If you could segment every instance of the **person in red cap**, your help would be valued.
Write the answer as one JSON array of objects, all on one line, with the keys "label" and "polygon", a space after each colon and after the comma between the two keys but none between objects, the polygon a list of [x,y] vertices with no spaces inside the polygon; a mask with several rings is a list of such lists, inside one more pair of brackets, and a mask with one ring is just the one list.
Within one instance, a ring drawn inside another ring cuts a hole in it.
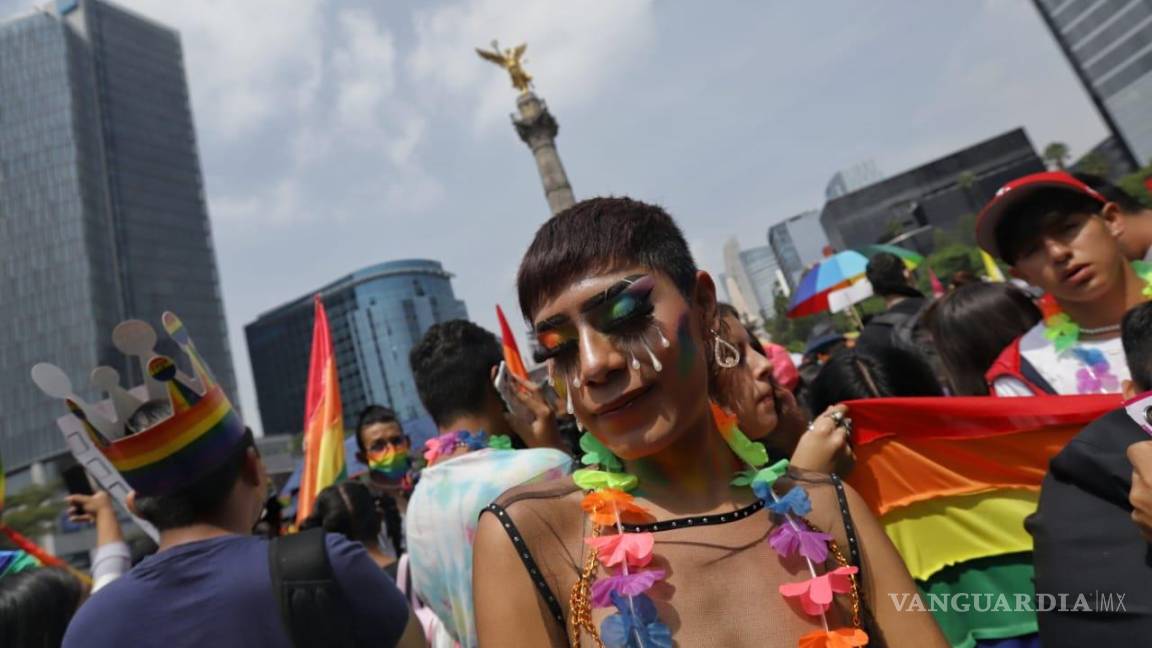
[{"label": "person in red cap", "polygon": [[980,213],[976,228],[977,243],[985,250],[1009,265],[1013,276],[1041,289],[1046,293],[1041,303],[1045,319],[1007,347],[986,375],[993,393],[1002,396],[1022,396],[1049,393],[1063,394],[1118,393],[1129,376],[1119,336],[1121,318],[1128,309],[1144,301],[1147,283],[1133,270],[1120,245],[1119,238],[1122,228],[1104,195],[1066,172],[1043,172],[1019,178],[1002,187]]}]

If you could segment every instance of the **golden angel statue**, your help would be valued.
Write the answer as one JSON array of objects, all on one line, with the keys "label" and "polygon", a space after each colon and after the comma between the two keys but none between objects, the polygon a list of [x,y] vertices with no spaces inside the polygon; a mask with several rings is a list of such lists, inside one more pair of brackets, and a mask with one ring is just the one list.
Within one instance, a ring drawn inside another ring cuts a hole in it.
[{"label": "golden angel statue", "polygon": [[523,69],[522,64],[523,55],[526,49],[526,43],[511,49],[501,50],[495,39],[492,43],[493,51],[487,51],[477,48],[476,51],[479,56],[507,70],[510,75],[513,86],[522,93],[528,92],[532,83],[532,77]]}]

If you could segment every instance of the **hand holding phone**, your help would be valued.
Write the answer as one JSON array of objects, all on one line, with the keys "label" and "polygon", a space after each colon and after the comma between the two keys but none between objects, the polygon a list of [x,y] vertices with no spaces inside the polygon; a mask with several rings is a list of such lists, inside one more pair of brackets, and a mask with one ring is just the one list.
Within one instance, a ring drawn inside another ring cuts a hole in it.
[{"label": "hand holding phone", "polygon": [[[66,488],[71,495],[78,495],[89,496],[93,495],[93,490],[86,472],[82,466],[78,465],[74,465],[63,471],[62,475]],[[71,500],[72,504],[71,516],[82,516],[84,513],[84,508]]]}]

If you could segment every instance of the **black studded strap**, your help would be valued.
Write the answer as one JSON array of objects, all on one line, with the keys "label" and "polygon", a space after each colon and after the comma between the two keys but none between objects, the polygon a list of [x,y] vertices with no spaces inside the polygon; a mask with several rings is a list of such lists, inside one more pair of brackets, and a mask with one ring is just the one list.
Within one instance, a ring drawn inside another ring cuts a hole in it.
[{"label": "black studded strap", "polygon": [[552,615],[562,629],[566,627],[563,611],[558,600],[543,577],[537,564],[522,537],[521,533],[515,525],[505,509],[496,503],[492,503],[485,509],[497,517],[505,531],[508,535],[541,597],[548,607]]},{"label": "black studded strap", "polygon": [[764,508],[765,504],[762,500],[758,500],[752,504],[728,513],[674,519],[646,524],[623,524],[622,528],[627,532],[632,533],[669,531],[669,530],[729,523],[749,517]]},{"label": "black studded strap", "polygon": [[848,541],[851,560],[851,564],[858,568],[857,577],[858,584],[863,582],[863,569],[861,563],[859,545],[855,528],[851,515],[841,477],[832,473],[831,478],[836,490],[840,509]]}]

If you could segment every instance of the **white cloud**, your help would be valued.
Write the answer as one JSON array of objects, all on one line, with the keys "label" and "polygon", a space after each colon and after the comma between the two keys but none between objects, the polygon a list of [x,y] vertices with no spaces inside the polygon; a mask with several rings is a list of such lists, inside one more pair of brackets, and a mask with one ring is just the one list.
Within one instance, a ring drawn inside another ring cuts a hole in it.
[{"label": "white cloud", "polygon": [[343,126],[371,130],[378,128],[384,100],[395,91],[395,47],[391,33],[379,26],[370,12],[360,9],[347,9],[339,12],[337,19],[340,29],[340,45],[332,55],[331,65],[338,90],[337,110]]},{"label": "white cloud", "polygon": [[124,5],[179,31],[183,41],[186,64],[200,130],[212,137],[228,139],[259,127],[264,121],[285,110],[284,97],[293,95],[295,89],[314,87],[323,51],[321,24],[325,0],[293,0],[290,7],[280,0],[199,0],[195,2],[174,2],[170,0],[120,0]]},{"label": "white cloud", "polygon": [[654,39],[653,1],[645,0],[558,3],[546,2],[525,3],[514,0],[470,0],[464,3],[415,12],[416,45],[407,62],[407,70],[417,82],[433,82],[451,94],[464,95],[474,113],[474,126],[481,131],[506,120],[512,91],[507,74],[475,56],[474,49],[479,46],[487,49],[492,38],[502,38],[502,49],[527,41],[526,66],[550,101],[570,105],[595,100],[596,91],[608,80],[638,66],[633,65]]}]

